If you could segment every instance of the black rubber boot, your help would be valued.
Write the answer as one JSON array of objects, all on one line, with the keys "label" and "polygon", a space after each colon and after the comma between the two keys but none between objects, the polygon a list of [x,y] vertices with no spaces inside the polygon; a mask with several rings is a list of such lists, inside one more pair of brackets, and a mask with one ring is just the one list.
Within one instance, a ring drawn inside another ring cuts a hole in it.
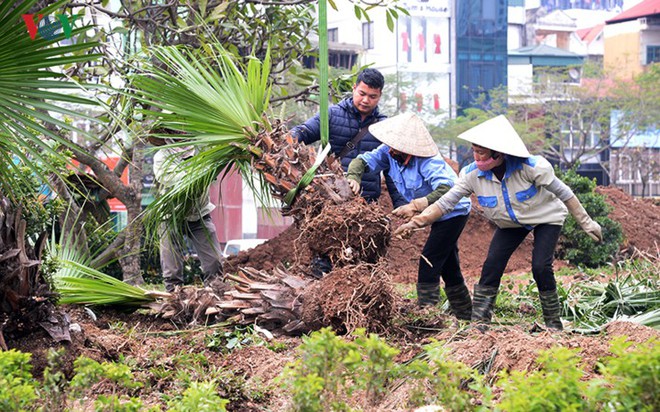
[{"label": "black rubber boot", "polygon": [[464,282],[459,285],[444,288],[449,304],[451,313],[458,319],[463,320],[471,320],[472,310],[472,300],[469,292]]},{"label": "black rubber boot", "polygon": [[325,256],[315,256],[312,260],[311,265],[311,269],[312,275],[318,279],[322,278],[328,273],[332,270],[332,263],[329,257]]},{"label": "black rubber boot", "polygon": [[555,290],[539,292],[542,309],[545,325],[549,329],[560,331],[564,329],[560,318],[561,308],[556,288]]},{"label": "black rubber boot", "polygon": [[439,294],[440,288],[439,283],[417,283],[416,286],[418,298],[418,306],[422,307],[429,306],[436,306],[439,302]]},{"label": "black rubber boot", "polygon": [[498,291],[498,287],[486,286],[476,284],[474,287],[471,320],[482,323],[490,323]]}]

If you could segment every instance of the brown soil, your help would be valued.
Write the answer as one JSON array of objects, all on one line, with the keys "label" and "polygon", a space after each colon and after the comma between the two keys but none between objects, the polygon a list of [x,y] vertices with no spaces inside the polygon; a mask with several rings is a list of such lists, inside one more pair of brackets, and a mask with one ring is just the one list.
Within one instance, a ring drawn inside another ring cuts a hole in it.
[{"label": "brown soil", "polygon": [[633,198],[618,188],[614,187],[597,187],[596,192],[605,196],[607,202],[613,209],[608,216],[615,221],[621,224],[624,236],[624,242],[622,249],[629,254],[634,254],[635,252],[656,256],[660,255],[660,206],[651,199]]}]

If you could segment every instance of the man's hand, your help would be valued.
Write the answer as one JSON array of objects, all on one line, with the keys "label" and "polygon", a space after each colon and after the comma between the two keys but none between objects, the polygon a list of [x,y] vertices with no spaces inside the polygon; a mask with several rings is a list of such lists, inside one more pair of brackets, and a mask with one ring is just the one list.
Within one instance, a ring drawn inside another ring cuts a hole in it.
[{"label": "man's hand", "polygon": [[428,201],[426,197],[414,199],[408,204],[395,209],[392,212],[392,214],[398,217],[408,219],[418,213],[423,211],[428,205]]},{"label": "man's hand", "polygon": [[354,195],[358,195],[360,191],[360,183],[352,179],[347,179],[349,186]]}]

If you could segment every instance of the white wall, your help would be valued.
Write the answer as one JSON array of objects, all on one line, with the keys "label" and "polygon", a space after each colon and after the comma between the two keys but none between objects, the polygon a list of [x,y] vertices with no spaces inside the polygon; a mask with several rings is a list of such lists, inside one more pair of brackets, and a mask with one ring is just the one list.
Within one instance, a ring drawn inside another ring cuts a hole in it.
[{"label": "white wall", "polygon": [[[451,107],[451,50],[450,25],[451,5],[450,0],[403,0],[397,4],[407,9],[411,16],[399,14],[399,19],[395,23],[394,32],[389,31],[384,10],[378,7],[369,11],[369,16],[374,25],[374,48],[366,50],[359,62],[364,65],[372,64],[386,75],[395,75],[400,80],[399,87],[382,105],[388,115],[393,114],[398,108],[402,95],[405,95],[407,110],[413,110],[428,122],[436,122],[447,114]],[[338,42],[362,45],[362,25],[365,21],[358,21],[355,16],[353,4],[345,0],[336,0],[338,11],[329,8],[328,19],[328,29],[338,28]],[[422,111],[418,113],[416,95],[421,95]]]},{"label": "white wall", "polygon": [[521,96],[530,96],[532,93],[533,71],[533,64],[527,64],[525,65],[508,65],[508,74],[507,78],[509,95],[512,97]]}]

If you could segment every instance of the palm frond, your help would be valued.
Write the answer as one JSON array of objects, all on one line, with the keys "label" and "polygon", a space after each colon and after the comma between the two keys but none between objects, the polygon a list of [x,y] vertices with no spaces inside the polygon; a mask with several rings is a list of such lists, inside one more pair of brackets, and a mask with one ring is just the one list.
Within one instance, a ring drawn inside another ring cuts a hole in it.
[{"label": "palm frond", "polygon": [[[145,226],[149,237],[154,237],[161,222],[168,221],[174,228],[191,213],[195,202],[218,176],[224,176],[232,169],[242,174],[246,182],[253,182],[250,165],[251,158],[246,148],[260,130],[269,129],[269,123],[264,114],[270,100],[270,85],[268,79],[270,68],[270,60],[267,56],[263,62],[255,58],[249,59],[247,66],[241,66],[230,52],[215,44],[207,44],[199,50],[171,47],[157,47],[153,52],[160,64],[148,65],[145,71],[133,80],[134,92],[145,106],[155,108],[144,112],[158,119],[158,124],[164,128],[184,132],[186,142],[173,145],[192,144],[197,147],[198,153],[182,165],[185,177],[147,208],[145,216]],[[268,199],[267,193],[264,188],[262,193],[256,197],[260,200]]]},{"label": "palm frond", "polygon": [[656,278],[646,276],[645,272],[634,272],[622,277],[618,277],[605,284],[598,283],[577,285],[570,291],[563,308],[563,316],[573,322],[577,327],[589,330],[598,329],[607,323],[616,320],[625,320],[640,323],[656,328],[660,328],[658,317],[660,306],[660,287]]},{"label": "palm frond", "polygon": [[[94,60],[100,55],[84,52],[98,44],[93,42],[80,43],[69,45],[61,45],[57,43],[64,39],[64,34],[46,39],[37,36],[33,41],[28,34],[21,16],[27,13],[35,4],[36,0],[17,2],[10,0],[0,0],[0,147],[20,156],[22,163],[30,167],[34,161],[46,169],[50,166],[49,156],[58,157],[66,161],[60,153],[52,147],[52,140],[66,147],[69,143],[47,125],[52,125],[62,130],[73,131],[82,135],[87,133],[60,119],[64,116],[75,116],[79,118],[90,118],[69,109],[62,103],[95,104],[92,100],[63,93],[63,90],[78,89],[78,85],[68,80],[57,68],[69,64]],[[5,167],[0,172],[0,183],[5,193],[13,193],[13,186]],[[66,1],[59,1],[42,10],[41,14],[47,15],[57,10],[64,5]],[[74,37],[90,28],[80,27],[72,31],[71,36]],[[33,166],[33,173],[40,173],[40,169]]]},{"label": "palm frond", "polygon": [[154,296],[147,291],[139,287],[132,286],[124,282],[90,267],[91,257],[84,252],[79,238],[74,231],[62,233],[58,240],[54,232],[47,245],[47,257],[55,265],[56,269],[52,276],[52,283],[54,288],[60,295],[59,303],[65,304],[104,305],[126,307],[138,307],[154,301]]}]

